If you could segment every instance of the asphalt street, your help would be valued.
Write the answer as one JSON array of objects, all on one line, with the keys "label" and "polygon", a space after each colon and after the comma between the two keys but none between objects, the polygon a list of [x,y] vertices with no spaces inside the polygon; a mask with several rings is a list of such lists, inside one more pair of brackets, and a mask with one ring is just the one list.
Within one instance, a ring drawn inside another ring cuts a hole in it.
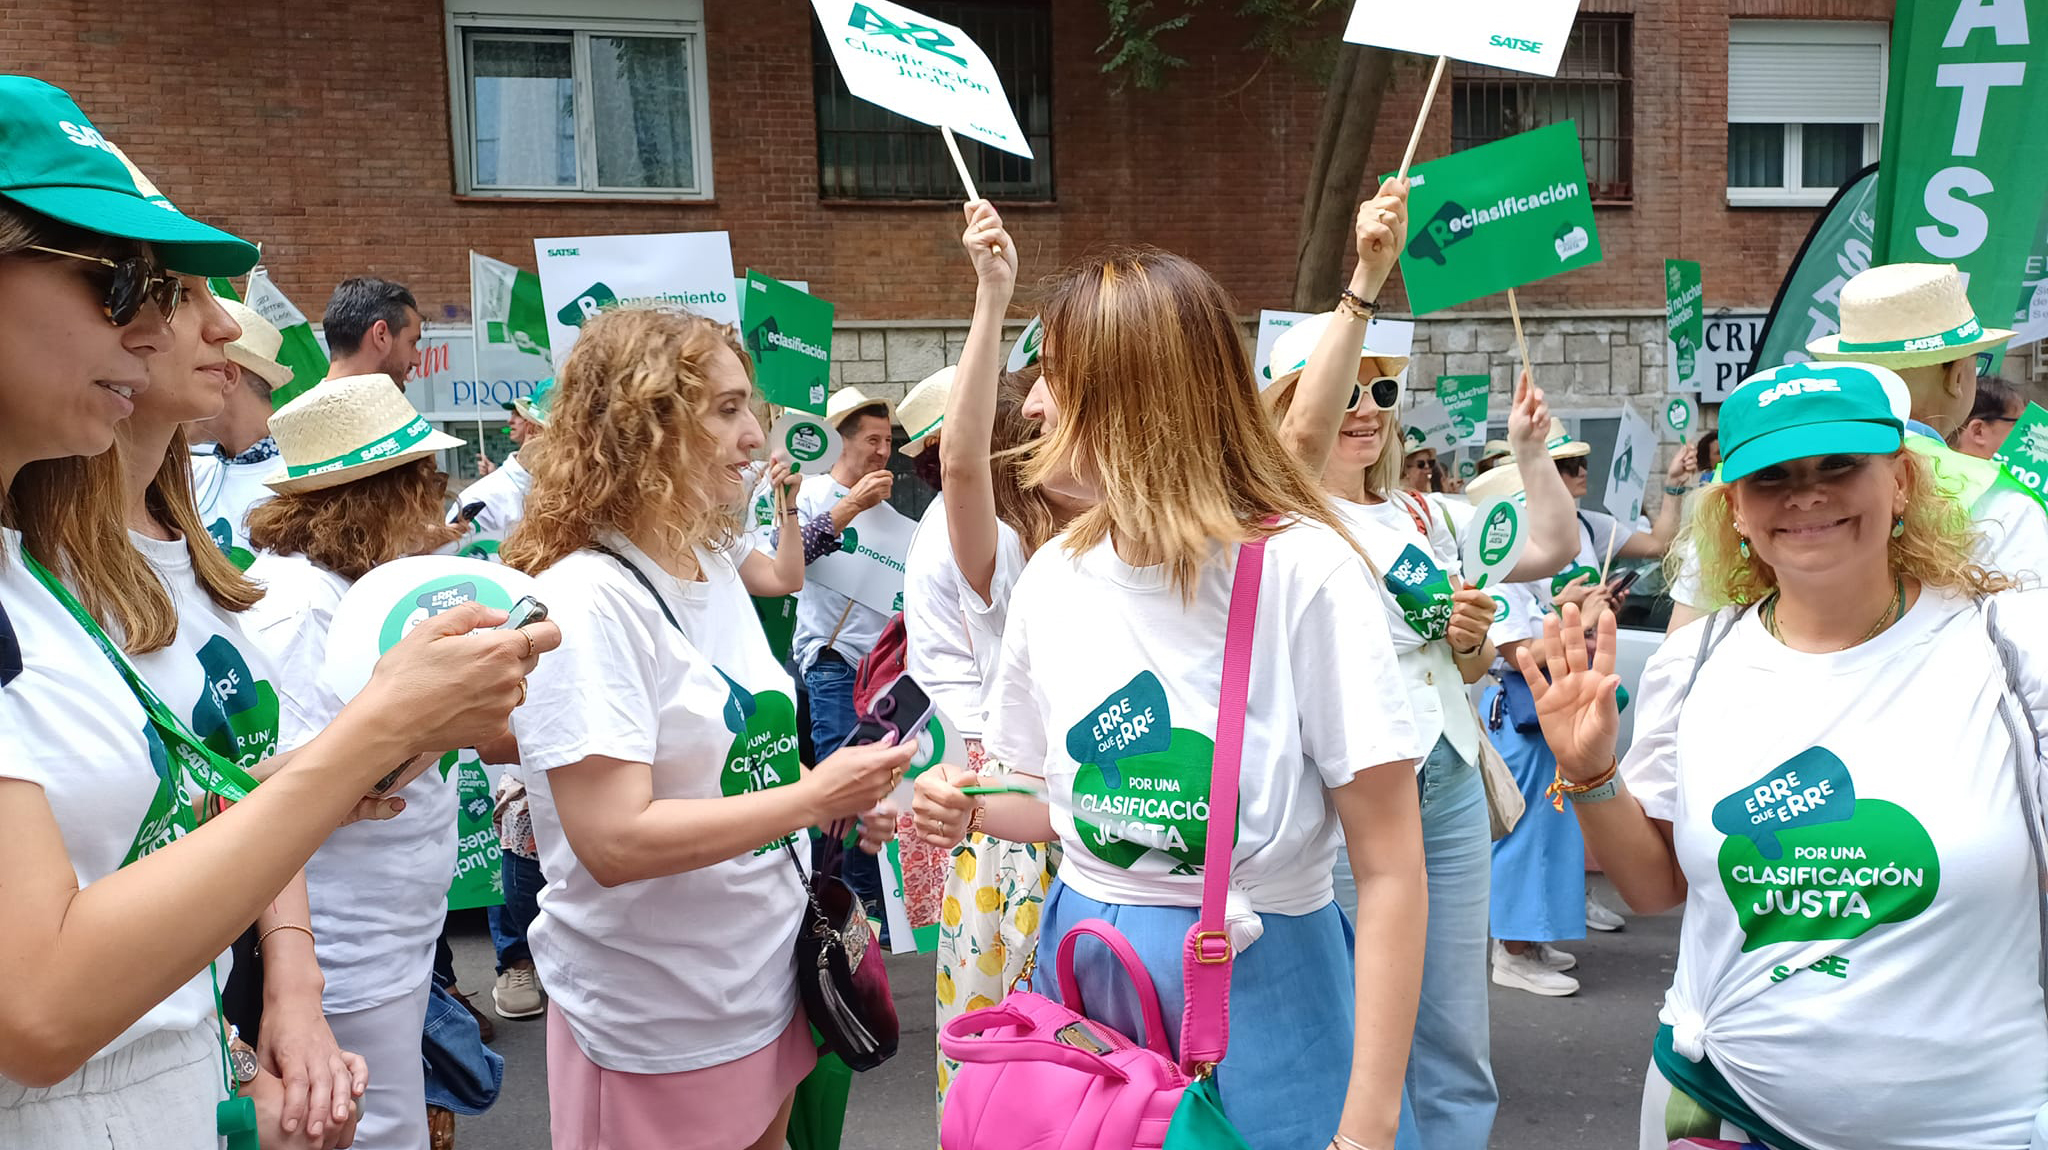
[{"label": "asphalt street", "polygon": [[[1497,987],[1492,990],[1492,1044],[1502,1103],[1491,1144],[1495,1149],[1560,1146],[1586,1150],[1633,1150],[1640,1088],[1660,1002],[1675,963],[1678,917],[1675,913],[1649,918],[1630,917],[1626,930],[1562,945],[1578,957],[1582,990],[1572,998],[1548,999]],[[933,1093],[935,1078],[930,958],[910,955],[889,960],[903,1031],[899,1056],[855,1081],[843,1150],[925,1150],[936,1145]],[[494,1047],[507,1059],[504,1089],[492,1111],[457,1122],[457,1145],[464,1150],[549,1150],[543,1020],[498,1023]],[[494,958],[481,911],[456,918],[456,956],[460,983],[487,1013]],[[1606,891],[1608,905],[1620,906],[1619,898]]]}]

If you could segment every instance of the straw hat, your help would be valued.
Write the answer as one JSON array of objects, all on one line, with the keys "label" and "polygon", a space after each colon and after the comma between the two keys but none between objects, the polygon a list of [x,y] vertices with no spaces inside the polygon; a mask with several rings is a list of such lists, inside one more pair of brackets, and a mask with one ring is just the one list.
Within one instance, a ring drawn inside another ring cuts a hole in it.
[{"label": "straw hat", "polygon": [[1851,360],[1881,365],[1895,370],[1945,363],[1993,349],[2014,338],[2013,330],[1983,327],[1970,304],[1961,272],[1952,264],[1899,263],[1872,267],[1850,279],[1840,292],[1841,332],[1808,343],[1807,350],[1822,360]]},{"label": "straw hat", "polygon": [[225,354],[230,361],[262,378],[273,388],[286,386],[293,380],[292,368],[276,361],[282,345],[282,336],[278,329],[257,312],[238,301],[222,297],[216,300],[235,320],[241,329],[241,336],[226,346]]},{"label": "straw hat", "polygon": [[1551,421],[1546,446],[1548,453],[1554,460],[1583,457],[1590,454],[1591,448],[1589,444],[1575,439],[1568,433],[1560,419],[1553,417]]},{"label": "straw hat", "polygon": [[1478,475],[1466,483],[1464,493],[1467,500],[1475,507],[1482,507],[1491,502],[1524,491],[1524,486],[1518,467],[1511,465],[1501,465]]},{"label": "straw hat", "polygon": [[[1276,401],[1287,384],[1296,381],[1335,313],[1323,312],[1310,316],[1281,333],[1268,353],[1268,361],[1255,372],[1262,395]],[[1384,354],[1373,349],[1373,329],[1369,326],[1360,349],[1360,360],[1371,358],[1381,360],[1389,374],[1399,376],[1408,366],[1409,356]]]},{"label": "straw hat", "polygon": [[878,408],[885,418],[894,419],[894,407],[888,400],[868,397],[857,385],[848,385],[833,393],[828,400],[825,416],[826,421],[836,428],[849,416],[858,411],[868,408]]},{"label": "straw hat", "polygon": [[913,458],[920,455],[928,440],[937,435],[944,418],[956,371],[955,365],[940,368],[911,388],[897,408],[896,415],[908,438],[900,453]]},{"label": "straw hat", "polygon": [[265,484],[280,495],[333,487],[378,473],[442,450],[463,446],[464,440],[433,430],[386,374],[348,376],[323,382],[271,413],[270,428],[286,467],[265,480]]},{"label": "straw hat", "polygon": [[530,423],[543,427],[547,424],[553,400],[555,377],[550,376],[536,383],[529,394],[516,397],[512,402],[501,405],[505,410],[515,412]]}]

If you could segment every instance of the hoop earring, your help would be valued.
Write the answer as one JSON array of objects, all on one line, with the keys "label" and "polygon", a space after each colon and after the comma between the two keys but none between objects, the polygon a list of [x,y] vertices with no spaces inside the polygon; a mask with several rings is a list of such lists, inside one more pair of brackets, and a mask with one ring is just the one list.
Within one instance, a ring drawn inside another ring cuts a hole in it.
[{"label": "hoop earring", "polygon": [[1897,517],[1890,533],[1891,537],[1895,539],[1902,537],[1905,532],[1905,520],[1903,516]]}]

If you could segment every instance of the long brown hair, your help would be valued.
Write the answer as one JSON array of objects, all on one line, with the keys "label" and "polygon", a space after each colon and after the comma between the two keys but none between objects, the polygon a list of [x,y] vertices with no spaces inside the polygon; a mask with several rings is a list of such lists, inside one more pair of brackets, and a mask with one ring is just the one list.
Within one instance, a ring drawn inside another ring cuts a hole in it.
[{"label": "long brown hair", "polygon": [[1056,279],[1043,312],[1045,337],[1041,367],[1060,414],[1057,428],[1027,456],[1023,481],[1037,487],[1062,467],[1097,489],[1099,503],[1076,517],[1064,535],[1069,552],[1079,554],[1113,535],[1137,544],[1167,568],[1172,584],[1190,599],[1214,545],[1273,534],[1294,522],[1316,522],[1349,539],[1317,484],[1281,445],[1259,398],[1230,297],[1210,275],[1186,258],[1150,248],[1134,248],[1085,265]]},{"label": "long brown hair", "polygon": [[523,519],[499,554],[505,564],[534,575],[594,541],[605,530],[629,534],[655,516],[668,545],[680,551],[692,546],[722,546],[736,535],[739,517],[731,502],[715,492],[710,473],[717,464],[717,438],[707,423],[712,391],[704,364],[720,346],[750,362],[730,328],[699,315],[659,308],[629,307],[605,311],[586,325],[558,374],[547,430],[534,459],[523,461],[534,476]]},{"label": "long brown hair", "polygon": [[251,546],[284,555],[302,554],[317,565],[354,582],[382,563],[429,551],[460,536],[462,530],[445,523],[442,516],[447,484],[430,456],[329,488],[279,495],[250,509],[248,523]]},{"label": "long brown hair", "polygon": [[[2004,574],[1981,567],[1972,556],[1976,535],[1966,508],[1940,491],[1929,461],[1904,448],[1897,454],[1907,471],[1907,499],[1902,533],[1889,541],[1888,556],[1891,569],[1926,586],[1972,596],[1992,594],[2017,585]],[[1698,558],[1703,609],[1758,603],[1779,586],[1775,571],[1754,552],[1742,555],[1740,534],[1735,527],[1730,484],[1714,484],[1699,494],[1688,531]],[[1673,548],[1665,564],[1674,579],[1683,561],[1682,548]]]},{"label": "long brown hair", "polygon": [[1043,432],[1039,423],[1023,414],[1023,405],[1040,375],[1035,365],[1018,371],[1005,373],[999,380],[990,465],[996,516],[1018,533],[1023,552],[1027,558],[1059,532],[1061,517],[1048,501],[1042,490],[1024,485],[1022,455]]}]

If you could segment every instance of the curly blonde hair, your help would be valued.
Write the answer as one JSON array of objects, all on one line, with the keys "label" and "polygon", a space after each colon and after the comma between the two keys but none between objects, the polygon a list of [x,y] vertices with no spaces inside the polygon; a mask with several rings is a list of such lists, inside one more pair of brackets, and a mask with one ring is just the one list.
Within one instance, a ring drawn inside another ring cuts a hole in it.
[{"label": "curly blonde hair", "polygon": [[[1903,448],[1897,455],[1907,469],[1907,497],[1903,533],[1889,540],[1889,564],[1894,571],[1927,587],[1974,596],[1991,594],[2014,587],[2013,580],[1979,565],[1971,556],[1977,536],[1966,508],[1940,490],[1929,460]],[[1746,558],[1742,553],[1728,484],[1715,484],[1700,494],[1687,535],[1698,558],[1703,610],[1758,603],[1777,589],[1776,572],[1753,551]],[[1665,562],[1674,580],[1683,561],[1683,548],[1673,548]]]},{"label": "curly blonde hair", "polygon": [[430,456],[333,487],[280,495],[256,505],[247,515],[251,546],[283,555],[302,554],[319,566],[354,582],[382,563],[432,550],[461,536],[461,529],[446,523],[442,517],[448,484]]},{"label": "curly blonde hair", "polygon": [[704,365],[719,347],[732,351],[751,375],[750,360],[730,327],[701,316],[664,308],[626,307],[604,312],[586,325],[558,374],[547,431],[528,467],[534,476],[523,519],[499,554],[505,564],[534,575],[594,541],[605,530],[628,534],[652,521],[678,552],[693,546],[723,547],[738,530],[738,511],[711,480],[718,453],[716,437],[707,422],[713,391]]}]

